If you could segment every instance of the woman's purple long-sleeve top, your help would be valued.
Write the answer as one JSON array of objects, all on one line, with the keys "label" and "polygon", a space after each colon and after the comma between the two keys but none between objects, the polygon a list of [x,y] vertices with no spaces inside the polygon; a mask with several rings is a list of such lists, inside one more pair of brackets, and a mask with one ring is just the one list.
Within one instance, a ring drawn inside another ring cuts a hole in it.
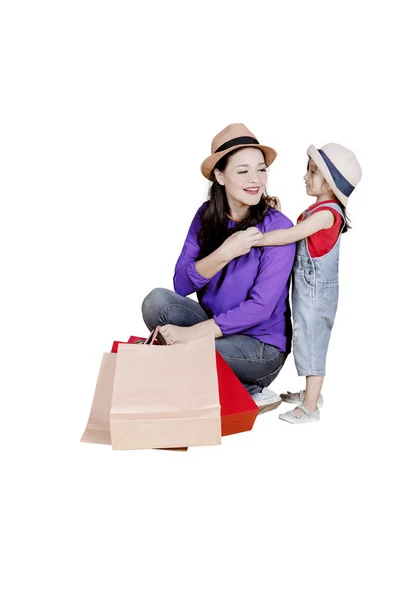
[{"label": "woman's purple long-sleeve top", "polygon": [[[227,272],[221,287],[217,290],[217,285],[221,272],[210,278],[204,278],[196,271],[196,264],[199,253],[198,234],[200,227],[200,216],[206,202],[197,210],[175,268],[174,281],[174,289],[179,295],[186,296],[201,290],[200,303],[209,316],[215,320],[224,335],[241,334],[249,335],[278,348],[284,352],[290,352],[291,338],[290,310],[288,300],[290,275],[294,260],[296,244],[290,244],[285,246],[255,247],[248,253],[232,260],[227,267]],[[269,231],[292,227],[292,222],[280,212],[270,208],[257,227],[262,233]],[[229,221],[229,227],[234,227],[235,221]]]}]

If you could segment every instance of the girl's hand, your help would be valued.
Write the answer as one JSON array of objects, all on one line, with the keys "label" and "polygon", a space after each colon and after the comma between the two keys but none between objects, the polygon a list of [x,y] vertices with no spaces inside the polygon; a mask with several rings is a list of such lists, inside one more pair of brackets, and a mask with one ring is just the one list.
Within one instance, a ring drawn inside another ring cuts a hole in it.
[{"label": "girl's hand", "polygon": [[221,246],[221,250],[224,255],[226,260],[230,261],[237,257],[241,256],[248,253],[252,247],[256,245],[261,239],[263,234],[255,227],[251,227],[245,230],[236,232],[226,239],[224,243]]},{"label": "girl's hand", "polygon": [[266,204],[270,206],[276,210],[281,212],[281,203],[278,197],[274,196],[267,196],[266,199]]}]

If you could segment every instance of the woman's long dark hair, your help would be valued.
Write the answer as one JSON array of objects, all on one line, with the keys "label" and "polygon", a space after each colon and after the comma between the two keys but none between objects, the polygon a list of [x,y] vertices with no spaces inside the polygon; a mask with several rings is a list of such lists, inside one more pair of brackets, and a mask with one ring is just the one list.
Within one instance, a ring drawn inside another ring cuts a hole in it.
[{"label": "woman's long dark hair", "polygon": [[[228,216],[230,208],[226,196],[225,187],[219,184],[214,175],[208,196],[208,201],[201,215],[200,220],[201,225],[199,230],[198,239],[200,250],[198,260],[206,257],[218,248],[229,236],[238,231],[242,231],[259,223],[263,218],[269,208],[267,203],[269,197],[262,194],[258,205],[250,206],[248,213],[242,221],[235,223],[234,227],[228,227],[229,220]],[[241,148],[225,155],[216,165],[215,168],[221,171],[225,170],[229,158],[243,148]],[[220,288],[225,277],[228,265],[227,264],[221,272],[217,287]]]}]

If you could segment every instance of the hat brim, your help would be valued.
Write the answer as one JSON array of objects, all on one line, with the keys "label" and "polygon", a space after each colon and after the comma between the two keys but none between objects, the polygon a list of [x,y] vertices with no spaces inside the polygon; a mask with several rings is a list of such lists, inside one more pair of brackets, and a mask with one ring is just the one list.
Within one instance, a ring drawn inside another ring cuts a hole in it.
[{"label": "hat brim", "polygon": [[240,144],[223,151],[219,152],[213,154],[203,161],[201,165],[201,171],[204,176],[208,179],[212,181],[213,179],[213,173],[215,166],[222,157],[238,149],[249,147],[253,147],[258,148],[263,152],[265,160],[267,167],[271,165],[277,156],[277,152],[272,148],[258,144],[250,144],[240,145]]},{"label": "hat brim", "polygon": [[330,172],[328,167],[322,157],[317,148],[312,144],[307,151],[308,156],[313,159],[313,160],[322,173],[332,190],[335,194],[337,198],[341,201],[344,206],[347,206],[348,201],[348,197],[343,194],[337,187]]}]

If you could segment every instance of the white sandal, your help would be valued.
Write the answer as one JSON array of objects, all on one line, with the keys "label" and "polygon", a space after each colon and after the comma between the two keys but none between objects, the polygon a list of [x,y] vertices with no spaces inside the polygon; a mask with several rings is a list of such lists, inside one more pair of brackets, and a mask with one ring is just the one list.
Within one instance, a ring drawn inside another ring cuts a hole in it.
[{"label": "white sandal", "polygon": [[298,406],[298,407],[285,413],[280,414],[279,417],[280,419],[292,424],[308,423],[311,422],[319,421],[320,419],[319,409],[312,411],[301,405]]},{"label": "white sandal", "polygon": [[[280,398],[285,402],[292,404],[300,405],[304,402],[305,396],[305,390],[301,390],[300,392],[293,393],[288,391],[288,392],[284,394],[280,394]],[[323,397],[320,393],[317,404],[320,409],[324,404]]]}]

